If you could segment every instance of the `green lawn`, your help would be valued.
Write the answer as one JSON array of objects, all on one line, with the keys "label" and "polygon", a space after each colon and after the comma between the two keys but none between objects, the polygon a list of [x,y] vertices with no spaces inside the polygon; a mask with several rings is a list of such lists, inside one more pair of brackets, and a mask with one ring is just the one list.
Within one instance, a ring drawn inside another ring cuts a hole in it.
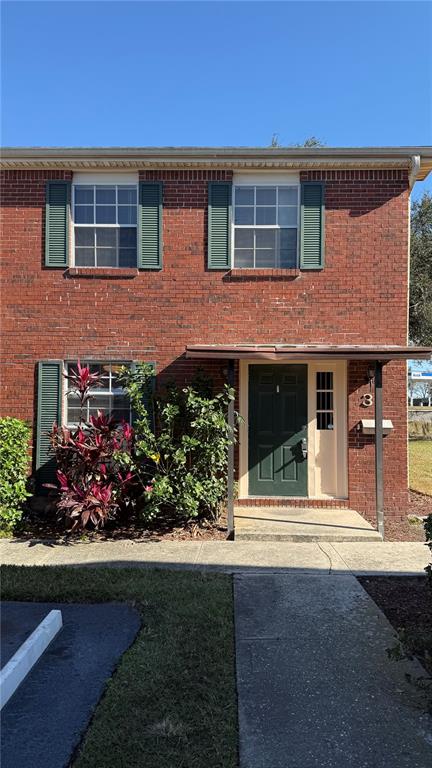
[{"label": "green lawn", "polygon": [[427,494],[432,495],[432,440],[419,440],[417,441],[410,441],[409,446],[410,476],[410,489]]},{"label": "green lawn", "polygon": [[135,606],[142,615],[142,626],[134,643],[122,658],[96,710],[72,768],[222,768],[237,768],[237,715],[235,677],[232,580],[230,576],[132,568],[87,568],[2,566],[2,599],[9,600],[82,602],[125,601]]}]

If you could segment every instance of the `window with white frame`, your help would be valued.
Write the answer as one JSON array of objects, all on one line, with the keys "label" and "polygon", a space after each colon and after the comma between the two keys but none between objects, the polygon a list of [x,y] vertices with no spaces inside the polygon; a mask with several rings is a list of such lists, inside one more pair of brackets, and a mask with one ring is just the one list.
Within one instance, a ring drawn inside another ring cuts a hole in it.
[{"label": "window with white frame", "polygon": [[73,186],[74,266],[95,267],[137,267],[137,216],[138,194],[137,185],[129,184],[90,184],[80,183]]},{"label": "window with white frame", "polygon": [[234,186],[234,268],[292,268],[297,266],[299,205],[299,185],[285,185]]},{"label": "window with white frame", "polygon": [[[91,388],[89,398],[84,406],[84,412],[81,414],[79,397],[74,389],[69,386],[66,393],[66,408],[65,421],[70,426],[80,423],[80,419],[88,422],[91,416],[96,416],[98,410],[103,410],[104,414],[111,416],[117,421],[131,422],[131,407],[129,398],[118,378],[120,369],[128,364],[119,362],[93,363],[80,361],[82,366],[88,366],[91,373],[100,376],[98,384]],[[72,369],[76,370],[77,366],[76,362],[67,362],[65,372],[68,377]]]}]

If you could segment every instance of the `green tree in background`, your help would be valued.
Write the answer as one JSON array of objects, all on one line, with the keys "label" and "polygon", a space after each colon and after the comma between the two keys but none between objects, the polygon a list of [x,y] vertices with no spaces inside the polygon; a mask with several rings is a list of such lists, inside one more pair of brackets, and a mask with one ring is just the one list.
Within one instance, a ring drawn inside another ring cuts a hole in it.
[{"label": "green tree in background", "polygon": [[325,143],[321,141],[321,140],[314,136],[312,136],[307,138],[303,144],[297,146],[302,146],[306,148],[315,148],[324,147]]},{"label": "green tree in background", "polygon": [[417,344],[427,346],[432,344],[432,195],[426,192],[419,201],[413,203],[411,217],[410,310],[410,339]]},{"label": "green tree in background", "polygon": [[[296,143],[287,145],[290,147],[298,147],[313,148],[324,147],[326,144],[316,137],[312,136],[306,139],[303,143]],[[274,148],[283,147],[279,140],[279,134],[275,133],[272,136],[270,147]]]}]

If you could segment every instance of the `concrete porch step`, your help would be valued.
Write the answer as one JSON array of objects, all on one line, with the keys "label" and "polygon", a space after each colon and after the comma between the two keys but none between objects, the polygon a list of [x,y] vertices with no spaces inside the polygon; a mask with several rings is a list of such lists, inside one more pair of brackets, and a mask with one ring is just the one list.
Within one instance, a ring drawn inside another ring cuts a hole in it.
[{"label": "concrete porch step", "polygon": [[234,512],[235,540],[252,541],[331,542],[361,541],[378,542],[382,540],[380,534],[356,511],[349,509],[327,508],[319,509],[315,508],[283,507],[279,506],[257,507],[236,506]]}]

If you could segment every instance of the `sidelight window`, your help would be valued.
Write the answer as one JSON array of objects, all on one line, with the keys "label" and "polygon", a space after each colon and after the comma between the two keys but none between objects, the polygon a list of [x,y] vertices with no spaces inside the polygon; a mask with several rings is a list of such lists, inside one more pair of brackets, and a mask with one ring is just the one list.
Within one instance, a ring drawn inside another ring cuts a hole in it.
[{"label": "sidelight window", "polygon": [[317,430],[330,430],[334,429],[334,400],[333,377],[333,372],[317,372],[316,377],[316,406]]}]

